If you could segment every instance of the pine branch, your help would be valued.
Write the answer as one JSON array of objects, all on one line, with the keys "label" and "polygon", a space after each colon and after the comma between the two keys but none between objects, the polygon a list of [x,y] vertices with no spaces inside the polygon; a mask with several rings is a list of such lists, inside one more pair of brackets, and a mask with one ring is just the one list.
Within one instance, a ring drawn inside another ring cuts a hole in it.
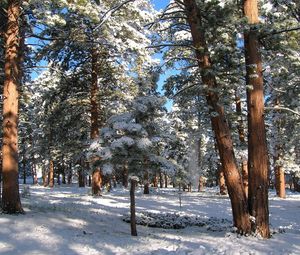
[{"label": "pine branch", "polygon": [[130,2],[136,1],[134,0],[127,0],[123,2],[109,10],[105,13],[104,14],[101,18],[102,21],[92,30],[94,31],[101,27],[114,13],[120,9],[125,5]]},{"label": "pine branch", "polygon": [[277,105],[273,106],[275,107],[265,107],[265,110],[282,110],[290,112],[298,116],[300,116],[300,113],[299,112],[283,106]]},{"label": "pine branch", "polygon": [[264,39],[264,38],[278,34],[290,32],[300,30],[300,27],[294,27],[294,28],[279,30],[269,33],[267,33],[259,37],[259,39]]},{"label": "pine branch", "polygon": [[195,48],[191,45],[185,44],[177,44],[173,43],[175,44],[169,43],[171,44],[160,44],[147,46],[146,48],[158,48],[173,47],[187,47],[193,49]]}]

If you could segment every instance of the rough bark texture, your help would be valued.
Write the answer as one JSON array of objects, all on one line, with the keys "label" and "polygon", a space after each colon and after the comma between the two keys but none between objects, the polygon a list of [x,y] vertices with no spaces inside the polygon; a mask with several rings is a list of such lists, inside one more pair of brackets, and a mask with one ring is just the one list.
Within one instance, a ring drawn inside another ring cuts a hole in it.
[{"label": "rough bark texture", "polygon": [[133,236],[137,236],[136,222],[135,207],[135,194],[136,180],[131,179],[130,197],[130,213],[131,231],[131,235]]},{"label": "rough bark texture", "polygon": [[260,48],[256,29],[253,25],[258,24],[258,15],[257,0],[244,0],[244,13],[247,18],[250,25],[250,29],[244,32],[245,46],[246,73],[247,93],[248,121],[248,164],[249,180],[248,201],[250,214],[256,219],[254,229],[255,231],[265,238],[270,238],[269,223],[268,188],[269,183],[268,158],[264,118],[264,95],[261,54],[259,50]]},{"label": "rough bark texture", "polygon": [[20,54],[19,50],[20,36],[19,29],[20,7],[20,1],[16,0],[8,0],[8,7],[7,11],[8,19],[5,42],[5,78],[3,96],[3,140],[2,153],[3,157],[2,166],[3,190],[2,195],[2,208],[5,213],[22,213],[23,211],[21,204],[19,192],[18,173],[18,96],[19,98],[18,88],[20,80]]},{"label": "rough bark texture", "polygon": [[286,197],[285,188],[285,176],[284,171],[282,166],[275,166],[275,183],[276,191],[277,195],[281,198],[285,198]]},{"label": "rough bark texture", "polygon": [[[99,131],[98,120],[99,116],[98,109],[98,98],[97,100],[98,94],[98,55],[97,50],[93,48],[92,51],[91,55],[92,59],[92,73],[91,100],[91,132],[90,136],[92,140],[95,139],[99,138]],[[99,167],[98,167],[93,170],[92,177],[92,191],[93,195],[100,195],[101,193],[102,175],[101,171]]]},{"label": "rough bark texture", "polygon": [[53,160],[50,160],[49,169],[49,187],[52,188],[54,187],[54,165]]},{"label": "rough bark texture", "polygon": [[207,96],[206,97],[208,105],[210,109],[212,128],[214,131],[221,161],[225,177],[232,208],[234,224],[240,233],[247,233],[251,232],[251,227],[246,197],[244,192],[241,178],[234,155],[232,140],[228,124],[225,118],[223,108],[220,104],[217,93],[218,85],[212,71],[210,59],[205,38],[205,33],[203,29],[201,15],[195,0],[184,0],[188,22],[190,26],[196,55],[201,72],[202,81],[208,88]]}]

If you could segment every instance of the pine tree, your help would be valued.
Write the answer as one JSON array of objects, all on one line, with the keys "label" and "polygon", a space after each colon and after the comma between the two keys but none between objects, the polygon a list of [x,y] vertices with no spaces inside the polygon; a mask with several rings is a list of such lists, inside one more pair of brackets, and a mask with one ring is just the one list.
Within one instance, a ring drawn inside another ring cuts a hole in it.
[{"label": "pine tree", "polygon": [[8,17],[5,42],[5,76],[3,96],[4,100],[3,105],[3,123],[2,168],[3,179],[2,208],[5,213],[22,213],[23,211],[21,204],[19,193],[18,172],[18,96],[19,98],[18,89],[21,77],[20,76],[20,62],[22,54],[20,51],[20,30],[19,23],[21,2],[17,0],[9,0],[7,3],[7,17]]}]

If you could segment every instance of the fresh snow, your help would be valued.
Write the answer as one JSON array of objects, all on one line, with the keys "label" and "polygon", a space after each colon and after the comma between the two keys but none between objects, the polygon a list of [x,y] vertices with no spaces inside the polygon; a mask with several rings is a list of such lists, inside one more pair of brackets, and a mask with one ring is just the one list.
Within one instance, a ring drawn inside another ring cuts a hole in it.
[{"label": "fresh snow", "polygon": [[[22,204],[26,211],[26,215],[12,215],[0,214],[0,255],[33,255],[54,254],[58,255],[141,254],[187,254],[191,255],[212,254],[244,255],[249,254],[291,254],[300,254],[300,193],[288,193],[287,198],[283,200],[278,198],[271,192],[270,197],[270,215],[272,234],[272,238],[267,241],[255,236],[244,237],[237,235],[232,227],[232,221],[229,197],[217,195],[217,189],[208,189],[204,192],[181,193],[182,205],[180,209],[177,189],[152,189],[150,195],[143,195],[139,187],[136,193],[136,206],[137,216],[148,218],[148,226],[137,225],[138,236],[133,238],[130,234],[130,225],[123,220],[129,212],[129,190],[120,188],[108,193],[104,192],[102,197],[93,198],[90,194],[90,188],[78,188],[74,186],[58,186],[52,189],[39,186],[31,186],[27,188],[21,186],[22,196]],[[149,217],[151,222],[158,222],[162,225],[168,222],[180,222],[184,224],[182,228],[159,228],[158,224],[154,228],[149,226]]]}]

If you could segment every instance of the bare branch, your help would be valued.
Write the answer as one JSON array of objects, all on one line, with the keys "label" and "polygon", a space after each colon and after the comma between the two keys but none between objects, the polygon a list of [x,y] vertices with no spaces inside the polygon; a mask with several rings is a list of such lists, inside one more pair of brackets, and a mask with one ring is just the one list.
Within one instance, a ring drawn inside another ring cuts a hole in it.
[{"label": "bare branch", "polygon": [[282,106],[276,105],[273,107],[265,107],[265,110],[282,110],[290,112],[298,116],[300,116],[300,113],[297,111],[295,111],[289,108]]}]

